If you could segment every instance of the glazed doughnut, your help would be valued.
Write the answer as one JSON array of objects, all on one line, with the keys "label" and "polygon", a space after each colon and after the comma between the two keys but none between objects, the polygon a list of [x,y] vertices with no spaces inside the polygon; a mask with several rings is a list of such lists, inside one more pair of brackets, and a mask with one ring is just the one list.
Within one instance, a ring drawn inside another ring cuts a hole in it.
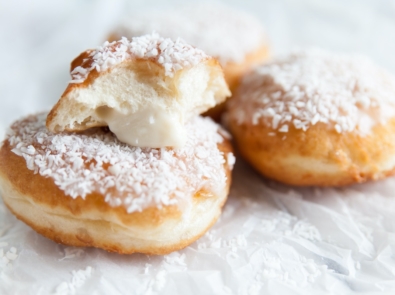
[{"label": "glazed doughnut", "polygon": [[7,137],[0,150],[0,184],[2,196],[6,205],[16,216],[41,234],[59,243],[75,246],[92,246],[119,253],[132,253],[165,254],[185,247],[202,235],[216,220],[227,197],[234,160],[230,144],[223,130],[208,118],[196,117],[186,124],[188,139],[184,147],[180,149],[163,148],[159,149],[133,147],[122,143],[106,128],[94,128],[78,133],[52,133],[45,128],[46,114],[39,114],[22,119],[13,124]]},{"label": "glazed doughnut", "polygon": [[[226,80],[231,90],[234,90],[241,76],[253,66],[260,64],[268,58],[269,49],[267,36],[261,22],[248,13],[233,9],[223,4],[205,4],[183,6],[178,8],[143,11],[129,15],[110,35],[109,40],[116,40],[124,36],[128,38],[156,31],[163,36],[175,39],[181,38],[219,60],[224,70]],[[207,114],[218,120],[225,106],[219,105]]]},{"label": "glazed doughnut", "polygon": [[48,115],[47,124],[48,129],[53,132],[85,130],[92,127],[107,126],[116,134],[121,141],[140,147],[160,147],[165,146],[180,147],[184,144],[186,137],[184,125],[189,120],[219,103],[223,102],[230,93],[225,81],[222,69],[217,60],[180,40],[174,41],[154,33],[134,38],[130,41],[125,38],[111,43],[106,43],[94,50],[86,50],[71,63],[72,80],[59,101]]},{"label": "glazed doughnut", "polygon": [[284,183],[301,186],[339,186],[379,179],[395,173],[395,77],[379,67],[365,57],[359,56],[338,55],[317,49],[296,51],[289,55],[257,68],[246,76],[228,106],[226,120],[241,154],[254,167],[265,176]]}]

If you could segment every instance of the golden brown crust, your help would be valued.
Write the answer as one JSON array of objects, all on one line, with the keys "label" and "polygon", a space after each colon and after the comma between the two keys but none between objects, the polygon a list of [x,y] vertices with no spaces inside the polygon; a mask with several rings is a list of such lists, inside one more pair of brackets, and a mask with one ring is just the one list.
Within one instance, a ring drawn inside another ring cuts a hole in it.
[{"label": "golden brown crust", "polygon": [[[55,119],[62,107],[62,104],[67,103],[67,95],[74,90],[81,87],[86,87],[92,83],[99,75],[99,74],[94,68],[89,74],[87,78],[84,82],[80,83],[69,83],[61,97],[57,102],[52,108],[47,117],[46,124],[48,128]],[[85,65],[87,66],[91,64],[93,60],[89,56],[92,50],[87,50],[83,52],[72,61],[70,67],[70,72],[72,72],[75,68],[79,66]],[[78,125],[77,128],[73,130],[74,131],[85,130],[85,127],[78,129]],[[100,125],[94,125],[88,127],[100,127]],[[67,129],[65,131],[72,131]]]},{"label": "golden brown crust", "polygon": [[[240,63],[234,62],[229,62],[225,65],[223,67],[225,79],[232,93],[233,93],[239,84],[240,79],[252,68],[268,60],[270,52],[268,44],[262,44],[258,49],[246,55],[244,60]],[[204,116],[208,116],[218,122],[220,121],[222,114],[225,110],[226,101],[217,105],[203,114]]]},{"label": "golden brown crust", "polygon": [[[229,190],[231,176],[231,172],[227,164],[223,165],[227,172],[228,182],[222,197],[215,195],[211,192],[201,191],[195,194],[193,198],[193,206],[212,200],[221,200],[218,204],[218,214],[195,235],[187,238],[181,237],[172,244],[159,243],[156,245],[140,247],[127,247],[116,240],[108,240],[92,236],[88,231],[89,227],[99,227],[104,232],[117,230],[118,226],[124,229],[130,227],[143,231],[152,232],[170,220],[176,223],[182,221],[182,213],[177,206],[165,206],[161,209],[155,208],[148,208],[141,212],[127,213],[125,207],[110,207],[104,200],[104,196],[97,193],[89,194],[85,200],[79,197],[75,199],[65,195],[55,184],[51,178],[46,178],[28,169],[25,160],[12,152],[9,142],[5,141],[0,151],[0,181],[4,201],[8,208],[21,220],[43,235],[59,243],[74,246],[98,247],[108,251],[126,254],[137,252],[149,254],[166,254],[183,248],[195,241],[209,228],[214,224],[225,201]],[[73,222],[80,223],[79,229],[74,232],[67,232],[62,228],[53,225],[50,218],[63,218]],[[25,210],[20,208],[28,208],[40,211],[44,219],[48,212],[54,215],[40,224],[29,217]],[[232,151],[230,141],[226,141],[218,146],[225,154]]]},{"label": "golden brown crust", "polygon": [[[10,211],[20,220],[32,228],[38,233],[45,237],[50,239],[60,244],[77,247],[91,247],[100,248],[110,252],[114,252],[120,254],[125,254],[142,253],[150,255],[165,255],[175,251],[183,249],[194,242],[206,233],[208,229],[214,225],[218,218],[217,215],[206,228],[202,230],[200,234],[190,239],[180,241],[177,245],[156,247],[146,247],[144,250],[131,248],[127,249],[115,243],[102,242],[94,240],[87,232],[82,230],[74,234],[64,233],[61,229],[54,227],[48,227],[38,226],[22,215],[15,212],[5,201],[5,204]],[[221,207],[222,208],[224,201]]]},{"label": "golden brown crust", "polygon": [[141,212],[127,213],[125,208],[121,207],[111,207],[104,201],[104,197],[96,192],[88,195],[85,200],[79,197],[75,199],[65,195],[64,192],[57,187],[51,178],[46,178],[27,169],[25,160],[12,152],[8,141],[6,141],[0,151],[0,171],[21,194],[28,195],[34,203],[44,205],[50,209],[61,208],[77,218],[82,215],[90,211],[98,211],[102,214],[115,214],[125,225],[132,224],[137,224],[143,226],[156,226],[165,218],[172,216],[178,218],[181,214],[175,206],[171,206],[165,207],[161,210],[154,208],[144,210],[144,214]]},{"label": "golden brown crust", "polygon": [[[395,173],[395,118],[389,121],[384,125],[376,125],[370,134],[363,137],[353,133],[338,133],[333,129],[322,123],[310,127],[307,131],[297,130],[292,128],[286,133],[276,132],[262,124],[254,125],[245,123],[240,125],[232,119],[229,123],[237,146],[243,157],[249,161],[252,166],[265,176],[287,184],[299,186],[340,186],[380,179]],[[275,132],[274,137],[268,134]]]},{"label": "golden brown crust", "polygon": [[109,34],[107,38],[108,43],[109,42],[113,42],[118,40],[122,38],[124,36],[121,36],[115,32],[113,32]]},{"label": "golden brown crust", "polygon": [[223,66],[225,77],[231,91],[234,91],[238,85],[241,77],[253,67],[257,65],[261,64],[269,58],[270,51],[268,44],[262,43],[256,50],[247,54],[242,62],[229,62],[224,66]]},{"label": "golden brown crust", "polygon": [[[140,64],[142,63],[147,64],[147,68],[153,67],[158,70],[154,71],[156,75],[160,75],[164,76],[163,66],[153,58],[139,58],[135,56],[131,56],[123,61],[116,66],[123,66],[126,64],[135,63]],[[70,83],[62,95],[62,97],[73,90],[77,88],[83,87],[87,87],[92,84],[97,77],[111,70],[111,68],[105,71],[99,72],[95,69],[90,70],[87,77],[83,82],[79,83]],[[75,58],[71,63],[70,68],[70,74],[76,67],[90,68],[94,60],[92,56],[90,56],[93,50],[88,49]],[[201,62],[206,62],[209,67],[217,67],[221,68],[221,66],[216,59],[211,57],[207,57]],[[158,68],[162,69],[161,72]]]}]

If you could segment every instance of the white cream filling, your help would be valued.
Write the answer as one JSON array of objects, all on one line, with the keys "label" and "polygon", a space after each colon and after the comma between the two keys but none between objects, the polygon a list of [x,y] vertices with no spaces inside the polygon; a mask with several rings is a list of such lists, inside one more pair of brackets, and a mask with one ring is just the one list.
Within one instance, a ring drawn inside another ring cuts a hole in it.
[{"label": "white cream filling", "polygon": [[140,109],[136,112],[131,114],[129,113],[124,114],[112,108],[106,107],[101,107],[96,110],[97,115],[108,125],[110,130],[114,133],[119,140],[132,146],[156,148],[165,147],[182,147],[186,141],[186,132],[183,121],[176,115],[157,107],[158,108],[151,106]]},{"label": "white cream filling", "polygon": [[62,100],[60,110],[51,124],[50,129],[60,131],[67,129],[84,129],[91,126],[107,126],[116,135],[119,140],[132,146],[153,148],[170,147],[182,147],[186,142],[187,133],[184,126],[187,121],[223,101],[230,93],[226,85],[219,67],[213,66],[210,61],[179,71],[171,78],[164,76],[163,68],[155,63],[146,61],[126,63],[98,76],[90,86],[77,88]]}]

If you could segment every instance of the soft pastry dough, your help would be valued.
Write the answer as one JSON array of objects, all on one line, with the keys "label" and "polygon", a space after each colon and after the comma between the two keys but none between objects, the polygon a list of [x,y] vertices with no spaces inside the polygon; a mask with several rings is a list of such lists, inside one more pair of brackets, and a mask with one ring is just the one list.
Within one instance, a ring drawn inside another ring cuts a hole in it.
[{"label": "soft pastry dough", "polygon": [[47,127],[52,132],[69,131],[78,131],[99,126],[109,126],[110,130],[122,141],[135,146],[146,147],[181,147],[185,142],[187,137],[184,126],[188,120],[224,101],[230,94],[222,69],[217,60],[180,40],[174,41],[154,33],[129,40],[124,38],[84,52],[72,62],[71,69],[72,80],[59,101],[50,112],[47,119]]},{"label": "soft pastry dough", "polygon": [[0,150],[0,187],[5,204],[19,218],[41,234],[57,242],[74,246],[92,246],[119,253],[165,254],[185,247],[200,237],[218,218],[229,191],[231,172],[235,160],[227,133],[209,118],[199,117],[200,113],[222,101],[230,94],[218,61],[180,40],[173,41],[154,34],[107,43],[97,49],[84,52],[71,63],[72,80],[61,98],[49,114],[32,115],[14,123]]},{"label": "soft pastry dough", "polygon": [[185,247],[201,236],[217,219],[228,194],[234,157],[225,132],[216,124],[206,118],[196,117],[187,124],[188,140],[182,149],[163,148],[159,149],[133,147],[119,142],[114,135],[105,128],[93,128],[79,133],[65,132],[56,134],[47,130],[45,126],[46,113],[21,119],[12,125],[8,136],[0,150],[0,184],[2,196],[6,205],[16,216],[41,234],[59,243],[75,246],[92,246],[119,253],[132,253],[165,254]]},{"label": "soft pastry dough", "polygon": [[246,76],[228,106],[226,121],[234,136],[235,142],[242,155],[254,167],[265,176],[289,184],[301,186],[338,186],[379,179],[395,173],[395,77],[363,57],[359,56],[338,55],[317,49],[297,51],[257,68]]},{"label": "soft pastry dough", "polygon": [[[155,31],[164,36],[176,39],[180,37],[190,44],[201,49],[218,60],[223,68],[226,80],[232,92],[238,84],[240,77],[253,67],[267,60],[269,56],[269,41],[262,23],[251,14],[235,9],[223,4],[203,3],[205,4],[185,5],[181,7],[157,10],[140,11],[132,13],[122,21],[120,25],[112,31],[109,37],[111,41],[117,40],[123,36],[130,38]],[[224,108],[224,104],[220,104],[206,114],[218,120]]]}]

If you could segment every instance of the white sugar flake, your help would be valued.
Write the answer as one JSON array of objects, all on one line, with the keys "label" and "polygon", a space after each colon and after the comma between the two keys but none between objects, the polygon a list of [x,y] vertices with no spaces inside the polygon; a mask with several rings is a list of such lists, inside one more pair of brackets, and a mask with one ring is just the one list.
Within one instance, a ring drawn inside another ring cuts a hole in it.
[{"label": "white sugar flake", "polygon": [[[192,195],[201,190],[208,190],[218,194],[226,185],[226,176],[224,166],[229,155],[225,155],[218,149],[217,144],[222,142],[223,138],[219,133],[220,127],[207,118],[197,117],[187,124],[188,139],[186,145],[180,149],[161,148],[157,149],[133,147],[118,141],[112,133],[102,129],[93,129],[80,133],[67,133],[55,134],[48,131],[45,126],[45,113],[35,116],[30,116],[13,124],[9,133],[8,138],[12,151],[25,159],[29,169],[43,176],[52,178],[57,186],[72,198],[80,197],[84,198],[89,194],[95,192],[103,194],[106,202],[113,206],[124,206],[129,213],[142,210],[148,207],[159,207],[176,204],[180,198],[187,200],[192,200]],[[204,153],[206,157],[197,157],[198,153]]]},{"label": "white sugar flake", "polygon": [[257,68],[250,74],[245,77],[235,99],[231,103],[231,115],[240,123],[249,123],[256,125],[262,122],[281,133],[287,133],[291,127],[305,131],[318,123],[326,124],[339,133],[355,131],[362,136],[368,134],[375,124],[384,122],[395,115],[395,77],[377,66],[365,57],[357,56],[337,55],[317,49],[294,51],[289,55]]},{"label": "white sugar flake", "polygon": [[55,295],[67,295],[76,294],[76,293],[80,287],[81,288],[87,280],[91,277],[94,269],[90,266],[89,266],[84,270],[85,269],[76,270],[78,271],[73,270],[72,273],[72,278],[70,282],[63,282],[57,286],[56,290],[55,291]]},{"label": "white sugar flake", "polygon": [[118,64],[128,59],[150,59],[160,64],[165,70],[165,75],[172,77],[175,72],[187,67],[193,66],[205,59],[209,58],[204,52],[186,43],[179,38],[175,41],[168,38],[162,38],[157,33],[153,33],[139,37],[135,37],[130,41],[124,37],[118,41],[110,42],[106,41],[103,45],[92,51],[88,51],[89,57],[83,60],[82,65],[76,67],[71,71],[72,83],[81,83],[85,81],[91,71],[95,70],[99,72],[105,71]]}]

